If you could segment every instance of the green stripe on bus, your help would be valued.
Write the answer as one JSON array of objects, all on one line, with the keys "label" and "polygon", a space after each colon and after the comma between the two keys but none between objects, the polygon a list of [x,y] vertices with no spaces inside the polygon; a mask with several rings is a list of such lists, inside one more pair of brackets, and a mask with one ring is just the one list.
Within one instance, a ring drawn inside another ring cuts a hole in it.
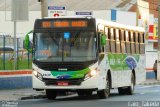
[{"label": "green stripe on bus", "polygon": [[89,73],[90,69],[88,68],[85,69],[76,71],[51,71],[52,76],[59,77],[57,76],[68,75],[71,77],[69,77],[70,79],[75,78],[82,78],[86,75],[85,74]]}]

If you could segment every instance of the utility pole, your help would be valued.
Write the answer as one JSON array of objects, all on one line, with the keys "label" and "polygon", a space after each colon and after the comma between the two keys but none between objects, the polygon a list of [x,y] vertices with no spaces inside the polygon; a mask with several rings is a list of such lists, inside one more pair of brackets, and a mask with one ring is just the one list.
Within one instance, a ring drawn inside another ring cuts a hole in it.
[{"label": "utility pole", "polygon": [[157,68],[157,80],[160,80],[160,0],[158,0],[158,55]]},{"label": "utility pole", "polygon": [[44,17],[48,17],[48,0],[38,0],[38,2],[41,2],[41,17],[44,18]]}]

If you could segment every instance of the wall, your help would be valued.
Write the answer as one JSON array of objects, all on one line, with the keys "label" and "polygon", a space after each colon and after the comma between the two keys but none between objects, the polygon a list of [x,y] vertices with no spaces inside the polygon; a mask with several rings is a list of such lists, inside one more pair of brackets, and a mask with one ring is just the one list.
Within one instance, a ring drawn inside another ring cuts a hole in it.
[{"label": "wall", "polygon": [[[136,24],[136,13],[132,12],[117,11],[117,16],[116,14],[117,17],[116,18],[118,23],[130,25],[135,26]],[[88,12],[92,12],[93,16],[93,17],[105,20],[107,20],[111,21],[111,10],[101,10],[97,11],[99,10],[93,11],[86,10],[86,11],[83,10],[83,12]],[[75,11],[67,11],[67,15],[70,16],[74,16],[77,11],[79,12],[79,10]],[[126,18],[127,16],[127,20]]]}]

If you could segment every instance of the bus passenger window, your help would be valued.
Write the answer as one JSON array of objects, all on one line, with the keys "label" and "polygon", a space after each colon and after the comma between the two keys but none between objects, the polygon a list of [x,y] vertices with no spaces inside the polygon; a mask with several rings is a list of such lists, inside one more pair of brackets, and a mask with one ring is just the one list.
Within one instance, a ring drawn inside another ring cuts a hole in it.
[{"label": "bus passenger window", "polygon": [[111,51],[113,53],[115,53],[116,49],[115,48],[116,44],[115,46],[115,30],[112,28],[110,28],[110,33],[111,37],[110,41]]},{"label": "bus passenger window", "polygon": [[144,34],[143,32],[142,36],[143,44],[144,42],[144,38],[145,40]]},{"label": "bus passenger window", "polygon": [[129,31],[126,30],[125,33],[125,37],[126,47],[126,51],[127,53],[131,53],[130,46],[130,40],[129,42],[130,36],[129,38],[130,34],[129,36]]},{"label": "bus passenger window", "polygon": [[120,34],[119,29],[116,29],[115,31],[116,37],[115,35],[116,39],[116,53],[121,53],[120,38]]},{"label": "bus passenger window", "polygon": [[109,37],[110,39],[109,28],[107,27],[105,27],[105,32],[104,30],[106,37],[107,41],[106,39],[106,44],[105,49],[106,47],[106,52],[110,52],[110,42]]},{"label": "bus passenger window", "polygon": [[130,32],[131,44],[131,50],[132,54],[133,54],[137,53],[135,51],[135,39],[134,41],[135,36],[133,32]]},{"label": "bus passenger window", "polygon": [[135,32],[135,42],[136,50],[136,54],[139,54],[139,41],[138,32]]},{"label": "bus passenger window", "polygon": [[128,42],[129,40],[129,32],[127,31],[125,31],[125,41]]},{"label": "bus passenger window", "polygon": [[106,39],[108,39],[108,27],[105,27],[105,31],[104,32],[106,36]]},{"label": "bus passenger window", "polygon": [[120,39],[121,41],[125,41],[124,32],[124,30],[120,30]]},{"label": "bus passenger window", "polygon": [[139,36],[140,42],[140,54],[144,54],[145,52],[144,37],[144,33],[139,33],[140,38]]},{"label": "bus passenger window", "polygon": [[115,29],[111,28],[110,29],[110,35],[112,40],[114,40],[115,36],[114,38],[115,34],[114,36],[115,32],[114,33]]},{"label": "bus passenger window", "polygon": [[124,30],[120,30],[120,35],[121,45],[121,49],[122,53],[126,53],[126,49],[125,40],[125,34]]}]

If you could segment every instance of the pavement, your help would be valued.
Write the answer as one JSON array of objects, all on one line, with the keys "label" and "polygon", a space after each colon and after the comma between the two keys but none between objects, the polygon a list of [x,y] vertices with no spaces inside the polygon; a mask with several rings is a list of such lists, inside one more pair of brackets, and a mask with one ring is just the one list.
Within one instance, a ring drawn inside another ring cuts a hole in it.
[{"label": "pavement", "polygon": [[12,101],[21,100],[32,99],[45,98],[45,91],[36,91],[31,88],[26,88],[22,89],[12,89],[4,90],[0,90],[0,101]]},{"label": "pavement", "polygon": [[[35,99],[46,98],[45,93],[45,91],[36,91],[31,88],[25,88],[23,89],[12,89],[4,90],[0,90],[0,101],[13,101],[20,100]],[[158,81],[154,79],[147,79],[146,81],[141,84],[138,85],[160,85],[160,81]]]},{"label": "pavement", "polygon": [[140,84],[138,85],[160,85],[160,80],[151,79],[147,79],[147,80],[143,82]]}]

